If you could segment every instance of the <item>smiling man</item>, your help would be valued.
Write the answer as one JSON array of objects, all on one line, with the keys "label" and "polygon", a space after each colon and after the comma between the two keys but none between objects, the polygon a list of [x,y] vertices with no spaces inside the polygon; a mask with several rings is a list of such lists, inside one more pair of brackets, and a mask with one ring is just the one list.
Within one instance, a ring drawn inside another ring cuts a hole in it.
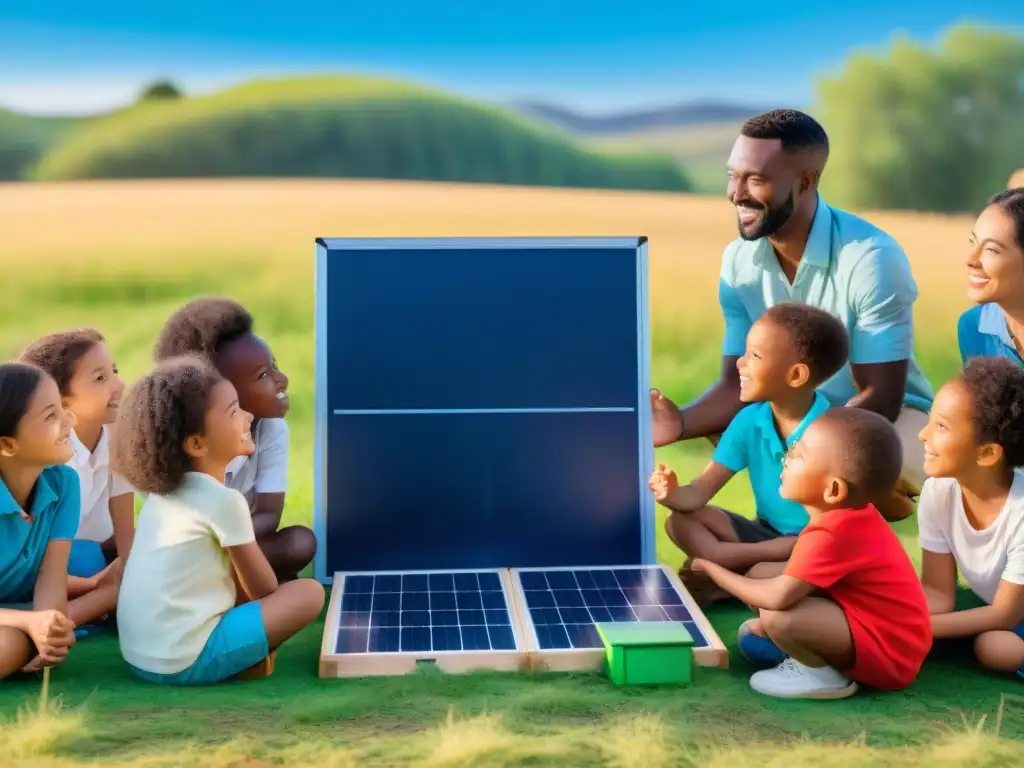
[{"label": "smiling man", "polygon": [[739,237],[724,250],[719,282],[719,299],[725,327],[720,378],[706,393],[681,409],[656,390],[652,390],[653,434],[656,447],[703,436],[715,441],[741,407],[736,361],[744,352],[746,336],[754,321],[769,307],[782,302],[798,302],[824,309],[844,322],[850,336],[849,363],[819,388],[833,406],[854,406],[877,412],[895,424],[903,447],[903,474],[897,492],[878,506],[890,521],[909,516],[924,479],[922,447],[917,435],[926,423],[934,392],[913,357],[913,306],[918,292],[906,255],[894,238],[863,219],[825,204],[818,192],[829,151],[828,137],[821,125],[806,113],[783,108],[752,117],[743,126],[728,161],[728,197],[737,213]]}]

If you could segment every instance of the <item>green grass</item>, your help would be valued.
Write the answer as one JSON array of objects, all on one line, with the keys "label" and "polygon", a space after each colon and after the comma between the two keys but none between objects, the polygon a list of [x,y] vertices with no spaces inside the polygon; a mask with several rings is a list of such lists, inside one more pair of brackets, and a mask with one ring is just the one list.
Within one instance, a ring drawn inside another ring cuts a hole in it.
[{"label": "green grass", "polygon": [[[160,688],[135,680],[120,658],[113,636],[88,637],[52,675],[50,693],[60,699],[65,711],[14,720],[20,707],[35,707],[39,681],[0,682],[1,761],[37,766],[128,761],[136,765],[482,765],[748,765],[823,766],[936,764],[1015,766],[1024,734],[1024,709],[1016,700],[1007,706],[998,740],[993,727],[1001,695],[1021,692],[1020,681],[984,673],[965,655],[930,659],[917,682],[903,693],[863,695],[833,703],[786,702],[757,696],[747,686],[751,669],[733,652],[730,670],[699,670],[695,685],[687,689],[643,691],[618,690],[597,674],[478,674],[448,678],[429,670],[398,679],[320,680],[316,675],[322,624],[318,622],[283,647],[271,679],[192,690]],[[181,303],[201,293],[229,293],[249,306],[292,382],[292,446],[285,522],[310,524],[312,499],[312,278],[308,259],[317,224],[294,227],[299,234],[251,235],[260,213],[248,212],[235,220],[198,202],[163,236],[133,235],[133,227],[160,220],[163,208],[136,210],[131,221],[63,219],[70,232],[88,232],[80,245],[41,233],[22,238],[16,255],[0,257],[5,273],[30,262],[34,271],[5,284],[5,301],[0,304],[0,351],[13,352],[38,333],[68,326],[95,325],[107,335],[128,380],[146,370],[154,337],[164,319]],[[652,308],[654,382],[680,401],[697,395],[716,375],[720,323],[713,300],[693,309],[662,292]],[[959,298],[951,295],[932,300],[918,347],[925,370],[938,383],[956,368],[955,319]],[[718,259],[699,262],[677,252],[658,256],[651,274],[654,281],[713,285]],[[697,443],[658,452],[684,478],[698,471],[711,454],[707,446]],[[708,612],[722,639],[733,648],[736,628],[748,614],[736,607]],[[748,483],[740,477],[727,485],[718,502],[741,513],[752,514]],[[659,529],[658,557],[676,566],[681,560]],[[274,200],[274,215],[282,222],[300,218],[283,197]],[[917,558],[913,520],[897,526],[909,551]],[[104,195],[103,187],[90,187],[83,195]]]}]

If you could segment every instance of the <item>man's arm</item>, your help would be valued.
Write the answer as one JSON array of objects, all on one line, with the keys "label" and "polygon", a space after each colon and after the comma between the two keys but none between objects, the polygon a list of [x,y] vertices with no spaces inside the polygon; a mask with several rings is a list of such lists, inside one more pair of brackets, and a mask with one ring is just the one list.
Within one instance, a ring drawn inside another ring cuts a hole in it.
[{"label": "man's arm", "polygon": [[845,403],[847,407],[856,407],[875,412],[885,417],[891,422],[896,421],[903,406],[909,363],[908,359],[894,362],[871,364],[851,364],[851,375],[858,390],[858,394]]},{"label": "man's arm", "polygon": [[850,370],[859,393],[845,405],[875,411],[895,423],[903,406],[910,358],[913,350],[913,307],[918,291],[905,254],[896,244],[878,246],[865,254],[852,269],[850,280],[850,305],[855,317],[850,333]]}]

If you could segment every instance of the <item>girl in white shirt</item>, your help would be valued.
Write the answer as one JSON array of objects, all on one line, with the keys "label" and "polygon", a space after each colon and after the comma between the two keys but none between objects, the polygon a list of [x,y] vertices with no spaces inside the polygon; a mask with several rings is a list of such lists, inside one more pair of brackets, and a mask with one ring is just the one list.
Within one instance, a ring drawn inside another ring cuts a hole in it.
[{"label": "girl in white shirt", "polygon": [[[77,472],[81,490],[81,507],[77,535],[72,543],[68,567],[69,578],[68,589],[70,598],[90,596],[89,600],[104,601],[110,605],[96,603],[100,615],[113,609],[116,603],[116,586],[132,543],[134,532],[134,491],[122,478],[110,470],[109,453],[110,427],[116,419],[124,385],[104,337],[92,328],[51,333],[34,341],[23,351],[21,359],[46,371],[56,382],[64,407],[75,416],[75,428],[71,435],[72,459],[66,463]],[[114,588],[99,591],[100,585]]]},{"label": "girl in white shirt", "polygon": [[314,580],[302,579],[280,584],[256,540],[248,505],[242,494],[224,485],[227,465],[237,456],[252,453],[251,415],[240,407],[236,388],[203,360],[179,357],[162,363],[129,388],[114,434],[112,456],[114,467],[148,497],[139,514],[133,546],[125,567],[118,605],[119,641],[123,657],[139,677],[152,682],[176,685],[204,685],[239,676],[264,676],[272,671],[274,650],[317,617],[324,603],[324,588]]},{"label": "girl in white shirt", "polygon": [[[933,635],[936,639],[973,638],[975,654],[985,668],[1024,677],[1024,472],[1018,470],[1024,465],[1024,369],[1002,357],[977,357],[967,364],[962,376],[950,381],[937,393],[927,425],[920,436],[924,444],[926,480],[918,504],[919,537],[923,558],[921,577],[932,616]],[[974,609],[955,611],[957,569],[984,605]]]}]

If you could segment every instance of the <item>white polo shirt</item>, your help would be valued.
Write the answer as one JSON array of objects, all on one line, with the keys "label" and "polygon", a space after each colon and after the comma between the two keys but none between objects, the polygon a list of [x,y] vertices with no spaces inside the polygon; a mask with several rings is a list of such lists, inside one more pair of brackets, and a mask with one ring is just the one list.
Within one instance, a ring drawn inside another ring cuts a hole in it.
[{"label": "white polo shirt", "polygon": [[118,600],[119,642],[124,659],[133,666],[157,674],[171,674],[183,671],[199,657],[221,617],[235,605],[237,592],[227,548],[253,542],[254,534],[250,513],[243,497],[208,475],[188,471],[179,487],[169,495],[150,494],[139,513],[133,546],[126,563]]},{"label": "white polo shirt", "polygon": [[959,484],[953,478],[929,478],[924,484],[917,509],[920,547],[925,550],[939,554],[952,554],[960,571],[972,590],[988,604],[992,604],[1001,580],[1024,585],[1024,473],[1016,471],[1006,504],[995,521],[983,530],[977,530],[968,522]]},{"label": "white polo shirt", "polygon": [[74,455],[67,463],[78,474],[81,491],[81,510],[78,531],[75,538],[99,542],[107,541],[113,534],[113,525],[109,510],[109,499],[135,491],[133,487],[117,474],[110,471],[109,438],[108,426],[103,425],[95,451],[91,453],[72,430],[71,439]]},{"label": "white polo shirt", "polygon": [[258,422],[252,436],[255,448],[252,454],[235,458],[227,467],[225,485],[240,492],[246,499],[251,507],[257,493],[284,493],[287,489],[287,466],[289,446],[289,431],[286,423],[282,418],[263,419]]}]

